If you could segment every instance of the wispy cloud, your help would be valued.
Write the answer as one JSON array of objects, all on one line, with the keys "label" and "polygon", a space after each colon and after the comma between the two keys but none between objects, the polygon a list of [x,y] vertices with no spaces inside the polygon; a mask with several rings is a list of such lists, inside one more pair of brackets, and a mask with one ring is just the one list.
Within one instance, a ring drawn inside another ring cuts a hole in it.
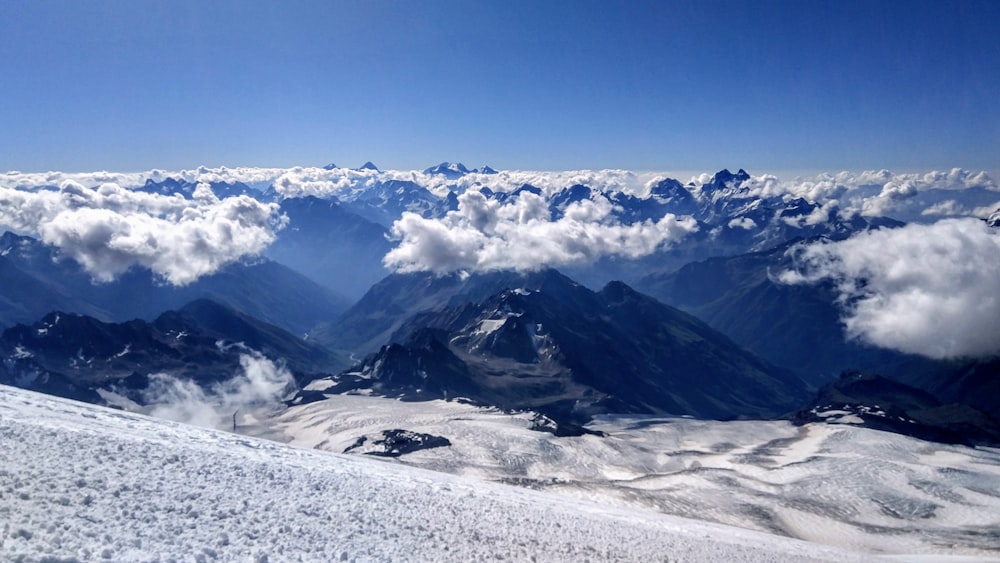
[{"label": "wispy cloud", "polygon": [[221,429],[231,428],[232,416],[239,411],[277,404],[285,392],[294,386],[293,376],[284,366],[277,364],[255,351],[249,349],[240,355],[241,372],[229,379],[206,389],[189,380],[183,380],[167,374],[155,374],[150,377],[150,385],[144,393],[145,412],[153,416],[200,426]]},{"label": "wispy cloud", "polygon": [[780,274],[777,279],[786,283],[814,283],[824,280],[832,281],[839,293],[847,335],[878,346],[935,358],[988,356],[1000,352],[1000,232],[975,219],[946,219],[929,225],[912,224],[901,228],[863,232],[841,242],[817,243],[796,247],[791,250],[797,268]]}]

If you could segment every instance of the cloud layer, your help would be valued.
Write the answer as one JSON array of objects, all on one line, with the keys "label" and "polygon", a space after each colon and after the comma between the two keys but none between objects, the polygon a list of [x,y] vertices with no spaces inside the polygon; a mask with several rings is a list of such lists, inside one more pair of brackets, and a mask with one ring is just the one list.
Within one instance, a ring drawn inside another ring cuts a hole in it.
[{"label": "cloud layer", "polygon": [[501,204],[477,191],[469,191],[459,196],[459,208],[440,219],[427,219],[412,213],[406,213],[393,225],[392,233],[400,242],[384,259],[385,266],[404,272],[429,271],[441,273],[457,271],[488,271],[510,269],[522,271],[592,262],[604,256],[640,257],[655,252],[698,228],[693,218],[668,214],[659,220],[624,225],[612,219],[612,203],[602,196],[569,204],[560,220],[552,221],[546,200],[541,196],[525,191],[508,203]]},{"label": "cloud layer", "polygon": [[46,243],[58,247],[61,254],[77,260],[97,281],[110,281],[134,266],[146,267],[172,284],[184,285],[246,255],[257,254],[275,239],[275,231],[283,226],[276,204],[265,204],[247,196],[218,199],[206,184],[198,186],[192,199],[133,191],[110,182],[91,189],[71,180],[64,180],[58,189],[25,190],[0,187],[0,226],[36,236]]},{"label": "cloud layer", "polygon": [[781,273],[778,279],[786,283],[814,283],[823,280],[833,281],[839,293],[847,335],[881,347],[934,358],[983,357],[1000,353],[1000,232],[975,219],[946,219],[930,225],[910,225],[897,229],[864,232],[840,242],[810,244],[791,249],[797,269]]}]

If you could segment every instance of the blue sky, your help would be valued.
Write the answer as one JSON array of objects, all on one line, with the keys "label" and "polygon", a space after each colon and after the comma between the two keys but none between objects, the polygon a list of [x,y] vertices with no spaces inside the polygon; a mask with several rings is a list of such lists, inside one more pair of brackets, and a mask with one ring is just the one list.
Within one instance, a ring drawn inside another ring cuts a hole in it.
[{"label": "blue sky", "polygon": [[132,170],[227,166],[359,165],[369,159],[383,168],[421,168],[446,160],[511,169],[625,168],[637,170],[709,170],[743,167],[754,172],[886,168],[905,170],[957,167],[997,170],[1000,163],[1000,2],[648,2],[630,1],[378,2],[0,1],[0,170]]}]

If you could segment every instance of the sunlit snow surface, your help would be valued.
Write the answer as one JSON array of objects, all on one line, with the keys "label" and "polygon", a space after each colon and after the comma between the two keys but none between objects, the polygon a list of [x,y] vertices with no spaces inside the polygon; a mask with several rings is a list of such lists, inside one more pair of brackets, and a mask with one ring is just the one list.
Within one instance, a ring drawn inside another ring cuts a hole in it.
[{"label": "sunlit snow surface", "polygon": [[289,409],[275,419],[258,421],[250,431],[303,446],[341,452],[361,436],[397,428],[447,437],[453,446],[410,453],[396,461],[429,469],[509,483],[625,509],[640,509],[716,522],[876,554],[922,555],[931,559],[961,555],[1000,559],[1000,451],[943,445],[853,426],[812,424],[801,428],[782,421],[715,422],[686,419],[604,418],[589,426],[607,433],[605,437],[589,436],[562,438],[529,429],[530,415],[513,416],[452,402],[410,403],[363,396],[333,396],[327,400]]},{"label": "sunlit snow surface", "polygon": [[[662,515],[646,510],[627,510],[559,495],[433,472],[363,457],[343,456],[116,411],[0,386],[0,561],[383,561],[481,561],[485,560],[544,561],[858,561],[866,558],[857,553],[744,530]],[[484,417],[478,422],[503,439],[503,427]]]}]

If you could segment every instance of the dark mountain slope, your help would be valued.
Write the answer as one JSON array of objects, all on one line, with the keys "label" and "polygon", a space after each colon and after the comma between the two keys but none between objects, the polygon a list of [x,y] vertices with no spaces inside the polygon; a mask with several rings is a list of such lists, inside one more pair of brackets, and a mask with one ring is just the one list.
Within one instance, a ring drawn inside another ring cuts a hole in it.
[{"label": "dark mountain slope", "polygon": [[231,264],[184,287],[167,285],[156,279],[149,270],[134,268],[110,283],[96,283],[75,261],[60,258],[55,249],[31,238],[6,233],[0,240],[0,279],[5,282],[0,302],[0,327],[32,322],[53,310],[85,314],[106,322],[123,321],[136,318],[151,319],[165,311],[178,308],[191,301],[203,298],[211,299],[302,335],[319,323],[337,317],[347,306],[347,299],[282,265],[266,259],[253,259]]},{"label": "dark mountain slope", "polygon": [[636,283],[639,288],[660,300],[687,311],[769,361],[788,368],[817,385],[831,380],[844,370],[855,368],[879,372],[895,377],[929,362],[920,358],[874,347],[855,341],[847,341],[836,302],[837,294],[829,284],[809,285],[789,285],[778,283],[772,277],[793,266],[785,253],[794,241],[766,251],[730,257],[714,258],[686,265],[675,272],[649,274]]},{"label": "dark mountain slope", "polygon": [[877,375],[849,370],[821,389],[808,407],[794,414],[792,418],[796,423],[823,422],[838,424],[850,424],[908,435],[927,440],[970,445],[985,444],[1000,445],[1000,421],[969,404],[944,403],[928,392]]},{"label": "dark mountain slope", "polygon": [[98,389],[116,390],[136,399],[141,398],[136,393],[148,386],[150,374],[162,373],[206,385],[229,379],[240,370],[240,355],[250,347],[274,360],[284,362],[297,377],[303,379],[328,371],[339,363],[330,353],[320,346],[302,340],[278,328],[216,303],[201,299],[179,310],[166,312],[152,322],[134,320],[121,323],[106,323],[90,317],[54,311],[32,325],[18,325],[4,331],[0,339],[0,382],[35,390],[100,403]]},{"label": "dark mountain slope", "polygon": [[[439,310],[469,302],[479,302],[507,288],[521,288],[527,290],[540,290],[558,285],[563,299],[573,294],[579,295],[585,288],[554,271],[532,273],[496,272],[469,276],[457,274],[440,275],[428,273],[391,274],[370,288],[368,292],[338,319],[314,333],[313,337],[334,349],[361,355],[374,351],[387,342],[405,322],[418,313]],[[566,287],[574,287],[574,292],[562,292]]]},{"label": "dark mountain slope", "polygon": [[[404,288],[424,287],[425,291],[417,297],[422,304],[450,302],[416,314],[399,307],[391,325],[398,326],[381,349],[338,378],[331,393],[364,386],[382,394],[421,398],[465,396],[477,402],[513,409],[534,409],[560,421],[582,422],[597,413],[620,412],[686,414],[710,418],[767,417],[790,411],[807,397],[806,385],[794,375],[760,360],[692,316],[662,304],[617,282],[596,294],[553,270],[526,275],[503,274],[451,279],[415,276],[390,281]],[[505,283],[507,287],[478,300],[474,294]],[[387,298],[388,281],[376,295]],[[426,291],[439,283],[445,291]]]},{"label": "dark mountain slope", "polygon": [[264,252],[267,256],[302,273],[314,281],[356,299],[387,274],[381,262],[383,256],[392,248],[386,228],[346,209],[339,203],[314,197],[284,199],[281,203],[281,212],[289,218],[288,226],[278,234],[278,239]]}]

